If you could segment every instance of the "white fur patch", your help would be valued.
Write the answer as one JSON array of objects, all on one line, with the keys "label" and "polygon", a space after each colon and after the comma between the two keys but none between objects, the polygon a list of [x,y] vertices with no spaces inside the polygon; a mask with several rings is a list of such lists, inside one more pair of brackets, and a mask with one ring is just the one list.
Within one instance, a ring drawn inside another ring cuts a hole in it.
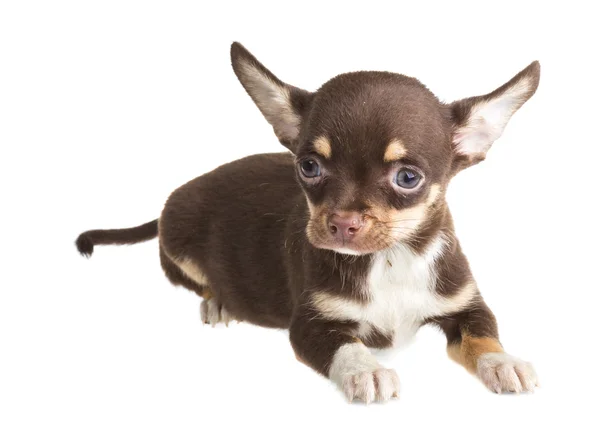
[{"label": "white fur patch", "polygon": [[393,337],[394,345],[402,345],[410,341],[425,319],[434,316],[443,315],[461,310],[467,306],[477,291],[474,283],[466,284],[461,291],[454,296],[449,298],[440,296],[435,290],[435,261],[442,254],[446,243],[443,237],[438,236],[423,255],[416,255],[406,246],[399,244],[393,248],[376,254],[367,281],[367,295],[371,301],[363,303],[327,293],[315,293],[312,300],[315,306],[326,318],[342,320],[353,320],[360,323],[357,337],[367,337],[373,328]]},{"label": "white fur patch", "polygon": [[486,386],[491,390],[497,393],[512,392],[518,393],[524,391],[529,392],[533,392],[534,388],[539,385],[538,378],[532,364],[505,353],[487,353],[481,355],[477,362],[477,375]]},{"label": "white fur patch", "polygon": [[334,355],[329,372],[329,377],[342,389],[348,400],[359,399],[367,403],[377,400],[386,401],[393,397],[397,397],[399,392],[399,380],[395,371],[383,368],[376,359],[362,343],[348,343],[340,347]]},{"label": "white fur patch", "polygon": [[485,155],[494,141],[500,137],[509,120],[516,110],[527,100],[528,96],[532,89],[533,81],[532,77],[525,77],[497,97],[491,99],[473,106],[468,119],[465,125],[457,131],[453,141],[457,152],[469,156]]}]

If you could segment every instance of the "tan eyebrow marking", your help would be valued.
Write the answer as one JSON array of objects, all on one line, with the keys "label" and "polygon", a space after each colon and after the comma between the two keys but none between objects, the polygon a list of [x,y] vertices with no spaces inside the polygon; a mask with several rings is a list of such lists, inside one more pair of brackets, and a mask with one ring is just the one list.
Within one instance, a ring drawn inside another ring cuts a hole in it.
[{"label": "tan eyebrow marking", "polygon": [[384,156],[384,162],[391,162],[396,161],[402,158],[406,155],[406,150],[401,140],[393,138],[390,143],[386,149]]},{"label": "tan eyebrow marking", "polygon": [[317,153],[328,159],[330,159],[332,153],[330,141],[324,136],[319,136],[314,142],[314,147]]}]

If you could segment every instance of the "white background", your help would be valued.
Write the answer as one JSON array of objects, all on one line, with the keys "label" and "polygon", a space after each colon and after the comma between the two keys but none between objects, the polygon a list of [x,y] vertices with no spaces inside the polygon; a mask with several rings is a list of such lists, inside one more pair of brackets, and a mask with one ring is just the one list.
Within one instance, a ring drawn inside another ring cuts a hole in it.
[{"label": "white background", "polygon": [[[478,2],[473,4],[402,2],[321,3],[198,2],[110,1],[36,2],[14,0],[0,4],[0,181],[2,193],[0,247],[0,422],[117,422],[378,422],[545,422],[550,418],[570,418],[571,422],[598,422],[598,353],[593,347],[598,335],[598,152],[598,103],[600,68],[597,63],[597,13],[573,0],[562,6]],[[383,360],[398,371],[402,382],[401,399],[384,405],[348,405],[332,384],[295,360],[285,331],[267,330],[243,324],[214,328],[199,323],[199,297],[169,284],[159,266],[156,240],[131,247],[99,247],[91,260],[80,258],[72,244],[79,232],[89,229],[134,226],[158,217],[166,197],[174,188],[222,163],[253,153],[284,150],[229,68],[229,44],[238,39],[281,79],[312,91],[338,73],[355,70],[390,70],[417,77],[444,101],[490,92],[536,58],[543,64],[538,93],[514,117],[484,163],[457,176],[448,195],[458,233],[485,298],[498,317],[502,341],[509,352],[535,363],[543,386],[535,395],[495,396],[445,355],[445,338],[434,329],[424,328],[410,347]]]}]

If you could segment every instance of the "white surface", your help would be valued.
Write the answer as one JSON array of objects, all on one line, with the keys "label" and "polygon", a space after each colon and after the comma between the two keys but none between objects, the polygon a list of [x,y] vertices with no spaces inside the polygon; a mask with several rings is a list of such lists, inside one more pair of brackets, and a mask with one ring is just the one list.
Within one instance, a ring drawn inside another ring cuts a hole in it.
[{"label": "white surface", "polygon": [[[573,1],[559,8],[544,2],[543,9],[510,2],[405,6],[401,2],[324,5],[304,2],[292,6],[221,2],[212,10],[198,2],[119,2],[51,2],[3,1],[0,6],[0,180],[2,194],[0,292],[0,422],[122,423],[141,422],[307,422],[547,422],[548,418],[590,423],[599,417],[596,406],[598,371],[594,335],[598,333],[598,208],[598,123],[599,67],[594,58],[599,37],[595,13]],[[390,70],[417,76],[445,101],[485,93],[497,87],[536,58],[542,63],[540,90],[513,118],[482,164],[456,177],[448,195],[458,234],[486,300],[496,313],[506,351],[534,363],[543,386],[535,395],[496,396],[446,357],[444,338],[433,329],[423,329],[409,348],[380,362],[397,370],[401,381],[400,399],[384,405],[347,405],[340,390],[295,360],[285,332],[240,325],[201,326],[198,297],[169,285],[159,266],[156,241],[130,247],[99,247],[90,261],[79,257],[72,243],[81,230],[137,225],[157,217],[168,194],[182,183],[227,161],[253,153],[282,150],[264,119],[237,81],[229,64],[229,44],[239,39],[282,80],[312,90],[339,72],[364,69]]]}]

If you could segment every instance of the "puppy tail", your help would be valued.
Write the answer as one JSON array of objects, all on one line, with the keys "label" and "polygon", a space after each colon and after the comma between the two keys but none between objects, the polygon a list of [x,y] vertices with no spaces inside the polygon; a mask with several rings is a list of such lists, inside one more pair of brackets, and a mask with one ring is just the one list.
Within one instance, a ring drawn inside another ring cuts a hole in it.
[{"label": "puppy tail", "polygon": [[158,235],[158,221],[157,219],[136,227],[122,229],[94,230],[87,231],[79,235],[75,242],[78,251],[84,256],[89,257],[92,255],[95,245],[117,244],[117,245],[138,243],[152,239]]}]

